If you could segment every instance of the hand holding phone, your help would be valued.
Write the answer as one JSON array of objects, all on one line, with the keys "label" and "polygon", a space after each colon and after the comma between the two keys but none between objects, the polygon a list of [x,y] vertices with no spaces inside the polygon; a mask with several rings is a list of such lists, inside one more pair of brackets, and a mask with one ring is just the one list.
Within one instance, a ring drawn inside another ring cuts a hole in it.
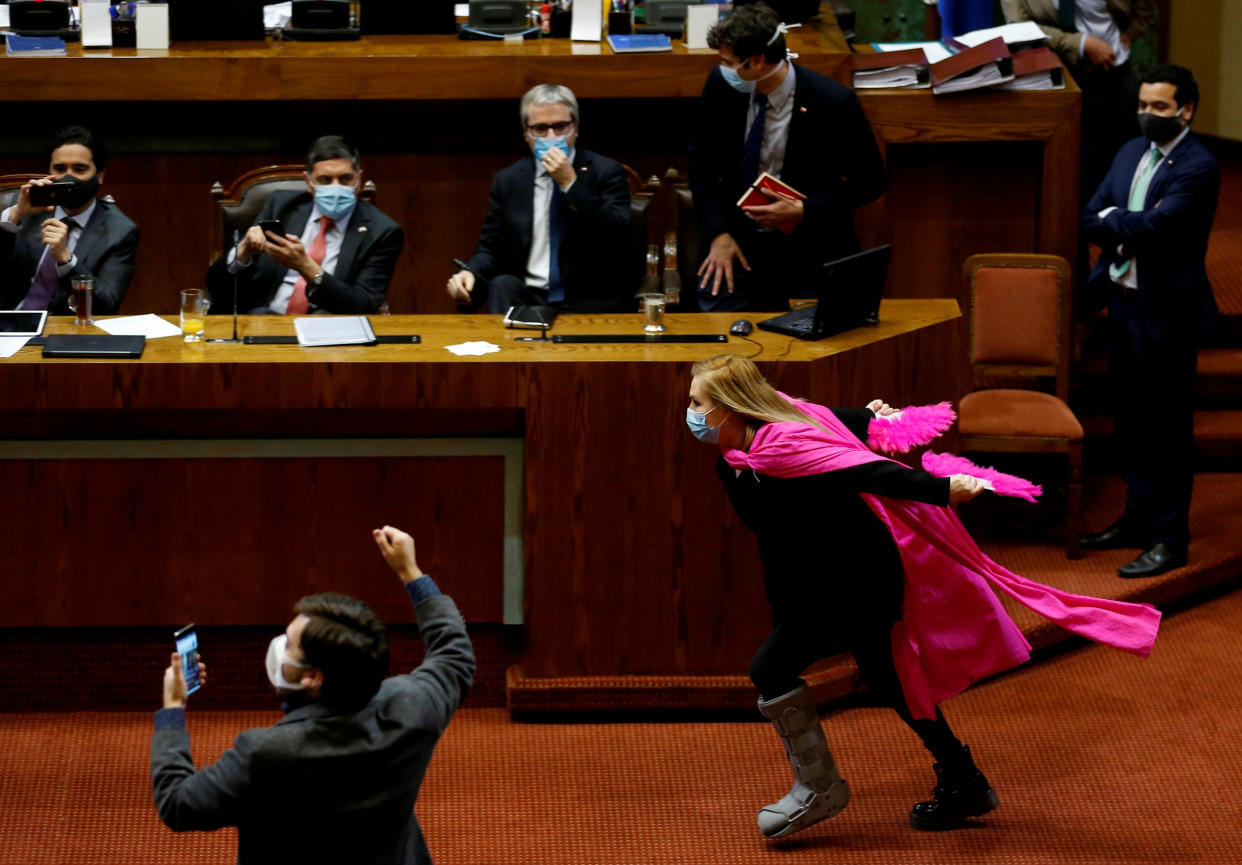
[{"label": "hand holding phone", "polygon": [[29,191],[29,202],[32,207],[52,207],[62,202],[64,195],[76,185],[72,180],[60,180],[49,183],[32,185]]},{"label": "hand holding phone", "polygon": [[270,238],[267,237],[267,233],[270,232],[280,238],[284,239],[284,229],[280,220],[261,220],[258,224],[264,236],[264,239],[270,241]]},{"label": "hand holding phone", "polygon": [[199,665],[198,643],[195,624],[190,624],[174,632],[174,637],[176,650],[181,658],[182,671],[186,685],[186,695],[194,693],[201,688]]}]

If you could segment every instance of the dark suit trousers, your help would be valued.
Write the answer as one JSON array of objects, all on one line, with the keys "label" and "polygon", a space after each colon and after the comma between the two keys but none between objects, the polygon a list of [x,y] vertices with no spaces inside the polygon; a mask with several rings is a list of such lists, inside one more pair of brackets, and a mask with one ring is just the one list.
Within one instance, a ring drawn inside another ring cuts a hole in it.
[{"label": "dark suit trousers", "polygon": [[789,309],[788,297],[815,297],[817,292],[808,265],[811,258],[799,242],[785,232],[749,230],[735,237],[751,268],[748,272],[735,259],[733,271],[735,290],[730,294],[723,279],[718,293],[714,298],[711,294],[711,283],[696,292],[700,310],[705,312],[760,311],[785,311]]},{"label": "dark suit trousers", "polygon": [[1189,543],[1189,513],[1194,474],[1193,395],[1198,341],[1195,333],[1166,333],[1156,341],[1141,320],[1110,321],[1110,374],[1114,399],[1114,437],[1120,449],[1123,477],[1127,485],[1127,500],[1121,523],[1142,536],[1183,548]]}]

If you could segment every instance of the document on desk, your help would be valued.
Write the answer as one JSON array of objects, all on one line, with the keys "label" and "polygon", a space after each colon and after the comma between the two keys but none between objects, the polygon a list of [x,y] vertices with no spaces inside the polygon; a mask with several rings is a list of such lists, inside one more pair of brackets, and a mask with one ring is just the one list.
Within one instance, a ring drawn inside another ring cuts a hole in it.
[{"label": "document on desk", "polygon": [[574,2],[571,8],[571,41],[600,42],[602,35],[602,2]]},{"label": "document on desk", "polygon": [[173,336],[181,336],[181,328],[154,314],[145,314],[96,320],[95,325],[106,332],[113,335],[140,335],[149,339]]},{"label": "document on desk", "polygon": [[452,353],[459,356],[479,356],[500,351],[500,347],[496,344],[485,341],[471,341],[445,347]]},{"label": "document on desk", "polygon": [[366,316],[306,316],[293,319],[299,344],[305,346],[325,346],[375,343],[376,338]]},{"label": "document on desk", "polygon": [[31,337],[25,336],[19,336],[17,337],[0,337],[0,358],[10,358],[26,344]]}]

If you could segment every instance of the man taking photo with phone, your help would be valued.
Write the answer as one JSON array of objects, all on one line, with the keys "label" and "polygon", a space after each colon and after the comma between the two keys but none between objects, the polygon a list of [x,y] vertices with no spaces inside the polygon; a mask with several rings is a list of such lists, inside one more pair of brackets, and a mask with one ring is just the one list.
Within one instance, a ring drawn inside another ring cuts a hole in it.
[{"label": "man taking photo with phone", "polygon": [[[151,769],[156,807],[164,823],[177,832],[238,826],[238,863],[431,863],[430,853],[412,810],[435,745],[472,682],[475,660],[462,618],[455,605],[418,566],[411,536],[387,525],[373,532],[374,542],[409,594],[426,648],[424,663],[407,674],[385,678],[389,648],[383,624],[363,601],[336,593],[307,596],[295,605],[296,616],[269,646],[266,663],[269,680],[286,703],[286,716],[272,727],[243,731],[218,761],[196,772],[185,722],[186,687],[180,656],[174,652],[164,673],[163,709],[157,712],[151,746]],[[200,664],[200,682],[206,683],[206,667]]]},{"label": "man taking photo with phone", "polygon": [[117,313],[133,275],[140,230],[116,205],[96,197],[103,181],[108,157],[105,145],[92,131],[79,125],[58,129],[47,148],[49,175],[22,184],[14,203],[0,214],[0,309],[48,310],[53,315],[70,314],[71,278],[85,277],[94,279],[92,314]]}]

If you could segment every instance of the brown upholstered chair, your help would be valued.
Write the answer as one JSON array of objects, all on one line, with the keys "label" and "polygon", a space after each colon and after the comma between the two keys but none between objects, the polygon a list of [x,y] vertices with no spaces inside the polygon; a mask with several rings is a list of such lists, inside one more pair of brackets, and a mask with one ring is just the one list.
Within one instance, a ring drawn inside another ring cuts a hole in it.
[{"label": "brown upholstered chair", "polygon": [[[15,203],[21,186],[31,180],[47,177],[47,173],[37,173],[33,174],[20,174],[0,175],[0,212],[6,209]],[[115,199],[110,195],[102,195],[99,199],[114,205]]]},{"label": "brown upholstered chair", "polygon": [[[212,185],[211,195],[219,210],[219,218],[213,221],[209,263],[232,244],[234,233],[243,234],[255,221],[267,198],[277,190],[303,190],[305,186],[305,166],[284,164],[268,166],[245,173],[231,183],[226,189],[219,181]],[[372,181],[366,180],[358,197],[372,203],[377,188]]]},{"label": "brown upholstered chair", "polygon": [[[1082,490],[1083,427],[1068,406],[1070,335],[1072,323],[1070,266],[1059,256],[1023,254],[972,255],[963,265],[970,306],[970,361],[972,385],[991,384],[964,395],[959,404],[959,444],[962,451],[1053,454],[1066,454],[1069,462],[1065,528],[1068,556],[1075,557]],[[1042,382],[1051,384],[1051,393],[1033,388]]]},{"label": "brown upholstered chair", "polygon": [[623,166],[627,176],[631,199],[631,212],[632,260],[634,269],[632,284],[636,286],[636,296],[660,291],[659,273],[660,253],[659,244],[652,239],[653,230],[657,230],[653,219],[659,186],[659,179],[653,176],[644,181],[630,166]]}]

